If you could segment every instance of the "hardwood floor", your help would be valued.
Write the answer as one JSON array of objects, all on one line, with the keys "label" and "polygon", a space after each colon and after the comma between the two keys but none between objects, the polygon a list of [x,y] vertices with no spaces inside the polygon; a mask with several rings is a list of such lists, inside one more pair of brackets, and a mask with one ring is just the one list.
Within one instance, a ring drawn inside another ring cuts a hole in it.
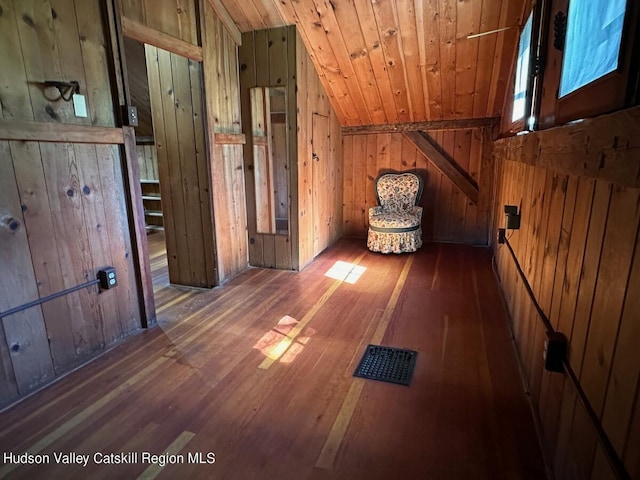
[{"label": "hardwood floor", "polygon": [[[136,335],[112,351],[0,415],[0,448],[5,452],[50,455],[49,465],[17,465],[5,462],[0,473],[10,478],[119,478],[312,479],[546,479],[529,409],[516,367],[504,313],[487,250],[448,244],[427,244],[415,255],[383,255],[367,252],[361,240],[345,239],[322,254],[303,273],[251,268],[225,285],[209,291],[187,290],[168,286],[160,255],[151,258],[159,315],[159,326]],[[368,342],[419,351],[411,387],[354,378],[352,374]],[[57,464],[53,452],[89,454],[87,466]],[[160,465],[142,454],[172,453],[183,464]],[[345,262],[350,277],[342,281],[325,275],[338,262]],[[130,459],[135,452],[138,463],[104,464],[95,460]],[[189,463],[189,456],[199,453],[214,464]],[[132,455],[109,458],[110,452]]]}]

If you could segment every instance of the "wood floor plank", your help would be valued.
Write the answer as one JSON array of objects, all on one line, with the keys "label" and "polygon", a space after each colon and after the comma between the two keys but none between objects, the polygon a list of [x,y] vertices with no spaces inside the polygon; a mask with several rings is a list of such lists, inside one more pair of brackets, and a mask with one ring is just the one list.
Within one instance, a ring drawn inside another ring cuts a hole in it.
[{"label": "wood floor plank", "polygon": [[[180,452],[190,440],[194,437],[194,433],[184,431],[163,453],[163,455],[175,456],[180,454]],[[138,478],[138,480],[151,480],[155,479],[164,467],[163,462],[159,462],[149,466]]]},{"label": "wood floor plank", "polygon": [[[369,252],[359,239],[344,239],[325,251],[301,272],[251,268],[219,287],[209,290],[190,290],[169,285],[159,236],[149,235],[158,310],[158,326],[133,336],[106,354],[0,414],[0,449],[18,454],[30,451],[53,456],[54,451],[84,454],[130,452],[184,456],[184,463],[160,465],[156,463],[106,464],[90,460],[86,467],[57,464],[0,466],[9,478],[136,478],[147,475],[160,479],[187,478],[334,480],[348,478],[511,479],[542,479],[545,473],[531,417],[514,358],[505,314],[487,249],[445,244],[427,244],[413,255],[385,255]],[[352,377],[353,372],[368,342],[416,350],[419,355],[410,387]],[[362,270],[353,281],[338,280],[331,271],[340,262],[355,264]],[[187,462],[188,454],[214,455],[215,463]],[[281,356],[270,358],[270,348],[287,339]],[[269,369],[257,368],[268,358]]]}]

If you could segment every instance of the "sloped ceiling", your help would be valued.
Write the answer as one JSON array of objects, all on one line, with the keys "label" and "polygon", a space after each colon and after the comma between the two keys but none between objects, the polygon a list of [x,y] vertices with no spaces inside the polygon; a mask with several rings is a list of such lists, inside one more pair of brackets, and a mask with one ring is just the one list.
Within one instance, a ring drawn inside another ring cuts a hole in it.
[{"label": "sloped ceiling", "polygon": [[[518,33],[524,6],[527,0],[220,0],[242,32],[296,23],[342,125],[353,126],[479,118],[500,116],[518,39]],[[505,31],[469,39],[468,35],[495,30],[503,27],[514,27]]]}]

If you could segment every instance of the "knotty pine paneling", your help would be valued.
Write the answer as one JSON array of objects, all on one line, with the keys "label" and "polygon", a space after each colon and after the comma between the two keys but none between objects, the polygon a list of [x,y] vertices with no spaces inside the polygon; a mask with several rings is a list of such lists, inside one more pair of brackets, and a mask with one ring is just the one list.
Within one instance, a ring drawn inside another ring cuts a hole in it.
[{"label": "knotty pine paneling", "polygon": [[[100,1],[92,0],[75,4],[66,0],[28,1],[3,0],[0,18],[0,78],[2,106],[1,113],[3,118],[101,126],[113,126],[115,121],[108,68],[106,46],[107,42],[102,27]],[[78,81],[80,92],[86,99],[88,117],[75,117],[73,103],[62,100],[59,91],[53,87],[44,87],[44,80]]]},{"label": "knotty pine paneling", "polygon": [[[251,265],[301,270],[322,251],[342,236],[342,154],[340,125],[300,36],[294,26],[258,31],[243,35],[243,45],[240,51],[242,97],[245,115],[243,119],[248,138],[245,154],[248,230],[250,239],[249,256]],[[288,156],[289,191],[290,195],[289,218],[290,222],[289,235],[257,233],[255,205],[252,145],[249,89],[254,86],[283,86],[287,88]]]},{"label": "knotty pine paneling", "polygon": [[296,99],[298,136],[297,151],[297,208],[299,250],[298,255],[298,268],[302,269],[307,265],[321,252],[341,238],[343,233],[342,202],[343,176],[342,147],[342,138],[339,121],[299,33],[296,30]]},{"label": "knotty pine paneling", "polygon": [[246,233],[246,211],[242,159],[243,145],[238,143],[229,144],[216,142],[216,134],[242,134],[240,107],[237,46],[208,1],[186,0],[171,3],[142,0],[120,0],[120,10],[123,16],[160,32],[180,39],[192,45],[198,45],[200,31],[202,50],[202,84],[192,84],[192,92],[199,97],[193,99],[194,105],[200,102],[205,106],[203,113],[206,117],[205,144],[196,146],[199,153],[207,152],[207,162],[199,162],[198,179],[209,178],[209,195],[202,188],[200,193],[206,196],[211,195],[211,200],[202,197],[203,204],[210,203],[209,208],[200,209],[201,221],[205,229],[213,229],[212,235],[205,231],[205,237],[215,239],[203,242],[207,259],[214,258],[216,263],[206,269],[209,273],[213,268],[215,283],[222,283],[248,267],[248,251]]},{"label": "knotty pine paneling", "polygon": [[[602,159],[601,167],[607,166],[609,155],[626,157],[634,143],[620,140],[633,137],[638,124],[624,121],[633,111],[615,113],[606,119],[584,122],[577,136],[570,126],[529,134],[526,143],[538,145],[536,149],[522,148],[521,138],[505,139],[497,141],[497,162],[496,227],[504,225],[503,208],[505,204],[518,205],[522,213],[522,229],[508,232],[508,237],[540,305],[554,327],[569,338],[569,361],[605,431],[633,479],[639,474],[637,459],[640,454],[640,444],[632,432],[640,421],[640,409],[637,402],[640,373],[640,354],[635,346],[640,330],[640,306],[637,296],[640,279],[639,227],[640,223],[640,188],[628,184],[634,180],[620,177],[621,181],[613,181],[617,176],[611,168],[588,171],[583,150]],[[544,329],[516,273],[514,263],[505,247],[496,245],[496,265],[510,314],[518,352],[535,409],[539,418],[547,457],[557,478],[610,478],[613,474],[590,421],[570,382],[562,374],[545,372],[542,363]],[[589,137],[591,148],[582,142]]]},{"label": "knotty pine paneling", "polygon": [[[298,265],[293,262],[297,260],[298,244],[294,239],[297,234],[297,206],[293,201],[296,176],[296,154],[299,141],[296,124],[296,61],[295,28],[285,27],[267,30],[261,30],[245,34],[239,51],[243,130],[248,138],[244,151],[244,165],[247,217],[247,228],[249,247],[249,263],[254,266],[292,270],[296,270]],[[251,89],[257,87],[284,87],[286,99],[284,109],[286,120],[286,128],[280,131],[286,135],[284,139],[286,147],[284,158],[280,163],[280,176],[286,176],[288,199],[286,213],[289,231],[282,233],[266,233],[257,226],[261,224],[256,206],[258,202],[267,202],[267,199],[257,197],[261,193],[272,194],[273,190],[264,186],[260,186],[256,157],[257,146],[264,142],[260,137],[254,142],[253,136],[256,132],[252,124],[252,116],[256,109],[252,104]]]},{"label": "knotty pine paneling", "polygon": [[245,183],[243,165],[243,150],[245,146],[241,144],[223,144],[216,141],[216,133],[242,134],[240,107],[238,48],[209,3],[205,0],[202,24],[203,28],[203,53],[204,87],[207,122],[207,137],[210,156],[209,171],[213,202],[216,268],[218,282],[222,283],[248,267],[247,213],[245,199]]},{"label": "knotty pine paneling", "polygon": [[[115,267],[118,277],[118,288],[99,294],[97,287],[87,288],[3,319],[4,331],[19,394],[25,394],[82,363],[141,326],[131,242],[128,227],[120,155],[116,146],[108,146],[28,142],[3,142],[1,173],[3,185],[2,217],[13,219],[0,230],[3,245],[2,270],[14,274],[5,276],[8,282],[2,288],[0,307],[2,311],[83,283],[94,278],[99,268],[109,265]],[[3,396],[0,403],[5,404],[14,399],[12,395]]]},{"label": "knotty pine paneling", "polygon": [[159,178],[156,148],[154,144],[140,144],[136,146],[137,156],[141,180],[158,180]]},{"label": "knotty pine paneling", "polygon": [[421,175],[425,183],[420,204],[423,208],[423,239],[427,241],[443,241],[486,245],[488,241],[493,175],[493,169],[490,154],[491,143],[489,133],[479,129],[430,132],[431,137],[446,154],[479,185],[479,199],[477,205],[473,203],[460,191],[408,140],[400,133],[353,135],[344,135],[344,197],[343,204],[344,232],[346,236],[366,237],[368,226],[368,209],[377,204],[374,187],[377,176],[388,171],[413,171]]},{"label": "knotty pine paneling", "polygon": [[372,2],[363,0],[322,2],[315,0],[220,0],[242,32],[295,24],[303,40],[340,122],[343,126],[391,124],[445,119],[494,117],[501,114],[518,39],[518,28],[509,28],[504,31],[469,39],[469,35],[522,24],[523,9],[529,2],[518,0],[452,1],[448,0],[428,1],[401,0]]},{"label": "knotty pine paneling", "polygon": [[204,118],[201,90],[201,64],[153,46],[145,45],[148,78],[163,211],[171,283],[200,287],[211,287],[215,285],[210,190],[203,122]]},{"label": "knotty pine paneling", "polygon": [[159,2],[155,0],[119,0],[120,10],[123,16],[154,29],[195,45],[198,45],[198,19],[196,14],[197,10],[196,4],[198,0],[177,0],[170,2]]},{"label": "knotty pine paneling", "polygon": [[[2,319],[0,393],[0,405],[4,406],[94,357],[141,326],[139,294],[124,183],[122,154],[117,145],[96,145],[89,143],[63,143],[54,138],[38,142],[41,125],[55,123],[71,137],[80,130],[86,133],[93,126],[109,127],[115,125],[115,118],[100,0],[71,3],[65,0],[30,1],[0,1],[0,114],[6,122],[30,120],[34,126],[28,141],[0,141],[0,218],[4,219],[0,228],[0,267],[5,274],[0,293],[0,312],[94,279],[99,268],[109,265],[115,266],[118,277],[118,288],[99,294],[96,286],[78,291]],[[57,89],[43,88],[43,80],[77,80],[87,103],[88,117],[75,117],[72,103],[59,99]]]},{"label": "knotty pine paneling", "polygon": [[[0,309],[4,311],[30,301],[38,297],[39,292],[24,219],[22,215],[22,206],[17,183],[13,169],[13,159],[9,142],[0,142],[0,205],[3,221],[0,230],[0,261],[5,274],[1,276]],[[3,340],[1,349],[3,369],[2,404],[7,404],[18,396],[28,393],[41,384],[51,380],[54,376],[53,360],[47,344],[47,336],[43,310],[39,306],[2,319],[2,334]],[[61,338],[60,347],[64,347],[65,339]],[[50,311],[57,306],[50,304]],[[66,360],[58,357],[61,362]]]}]

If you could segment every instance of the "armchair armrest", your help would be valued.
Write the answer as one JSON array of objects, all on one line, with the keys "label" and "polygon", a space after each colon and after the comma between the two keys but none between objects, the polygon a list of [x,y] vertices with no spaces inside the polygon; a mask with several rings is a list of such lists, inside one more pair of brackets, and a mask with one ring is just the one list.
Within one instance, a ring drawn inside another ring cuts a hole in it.
[{"label": "armchair armrest", "polygon": [[410,213],[417,216],[421,222],[422,219],[423,207],[419,206],[414,206],[409,210],[409,214]]},{"label": "armchair armrest", "polygon": [[383,210],[381,206],[375,206],[369,208],[369,217],[367,218],[371,219],[372,216],[382,214],[383,212]]}]

